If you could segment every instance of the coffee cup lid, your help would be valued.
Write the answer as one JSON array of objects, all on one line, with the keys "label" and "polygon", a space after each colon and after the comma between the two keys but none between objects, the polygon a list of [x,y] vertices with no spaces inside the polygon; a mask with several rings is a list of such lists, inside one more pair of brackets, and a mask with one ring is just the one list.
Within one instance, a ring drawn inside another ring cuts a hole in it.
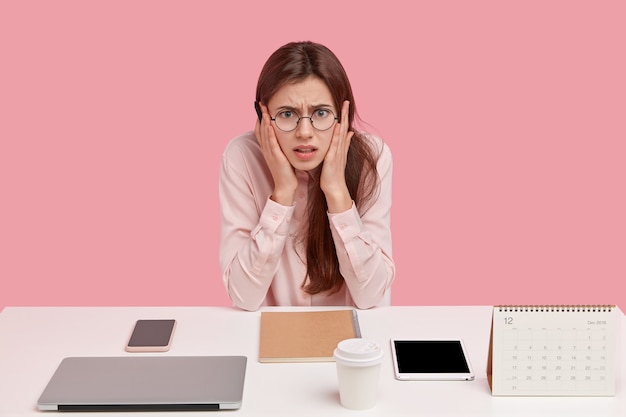
[{"label": "coffee cup lid", "polygon": [[344,340],[338,343],[337,347],[334,352],[334,357],[335,361],[341,362],[355,366],[368,366],[380,361],[383,356],[383,351],[380,345],[374,341],[360,338],[353,338]]}]

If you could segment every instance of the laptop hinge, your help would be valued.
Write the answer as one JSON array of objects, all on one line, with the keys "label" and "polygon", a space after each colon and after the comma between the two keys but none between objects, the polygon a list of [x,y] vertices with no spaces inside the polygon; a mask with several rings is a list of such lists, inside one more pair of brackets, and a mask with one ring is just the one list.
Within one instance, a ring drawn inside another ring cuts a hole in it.
[{"label": "laptop hinge", "polygon": [[91,404],[87,405],[58,405],[58,411],[74,412],[87,411],[208,411],[219,410],[220,408],[219,404],[120,404],[116,405],[110,404]]}]

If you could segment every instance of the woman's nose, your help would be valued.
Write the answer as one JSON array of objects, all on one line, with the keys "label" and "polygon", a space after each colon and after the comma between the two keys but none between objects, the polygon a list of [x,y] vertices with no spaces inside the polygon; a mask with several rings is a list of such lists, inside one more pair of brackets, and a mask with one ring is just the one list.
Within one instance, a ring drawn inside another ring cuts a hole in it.
[{"label": "woman's nose", "polygon": [[314,128],[313,129],[312,121],[310,117],[301,117],[297,125],[296,130],[296,136],[304,138],[308,138],[312,136]]}]

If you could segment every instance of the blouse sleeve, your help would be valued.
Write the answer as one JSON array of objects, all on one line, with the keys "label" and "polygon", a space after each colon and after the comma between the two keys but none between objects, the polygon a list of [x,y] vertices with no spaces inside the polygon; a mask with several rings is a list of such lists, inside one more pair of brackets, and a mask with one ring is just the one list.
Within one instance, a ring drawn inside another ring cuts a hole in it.
[{"label": "blouse sleeve", "polygon": [[353,300],[358,308],[369,308],[381,304],[390,288],[395,275],[395,266],[392,256],[392,246],[390,224],[390,214],[392,198],[392,161],[390,149],[383,143],[377,167],[380,178],[380,184],[378,196],[370,207],[360,214],[354,204],[350,210],[342,213],[328,214],[341,272]]},{"label": "blouse sleeve", "polygon": [[288,235],[289,223],[294,211],[293,207],[282,206],[269,199],[269,191],[263,198],[254,194],[266,192],[253,184],[254,179],[265,175],[260,164],[257,168],[253,163],[259,158],[247,158],[243,155],[248,149],[230,149],[226,151],[222,159],[219,180],[219,191],[221,218],[220,253],[220,263],[224,285],[234,305],[245,310],[257,310],[263,302],[279,265],[280,257]]}]

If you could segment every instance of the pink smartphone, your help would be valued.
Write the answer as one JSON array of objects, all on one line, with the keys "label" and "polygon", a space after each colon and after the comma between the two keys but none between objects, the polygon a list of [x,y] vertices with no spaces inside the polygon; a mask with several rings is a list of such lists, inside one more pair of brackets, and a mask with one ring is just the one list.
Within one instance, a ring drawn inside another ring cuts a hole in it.
[{"label": "pink smartphone", "polygon": [[143,320],[137,320],[131,335],[126,346],[126,351],[131,352],[163,352],[169,350],[171,343],[176,323],[175,319],[145,319]]}]

